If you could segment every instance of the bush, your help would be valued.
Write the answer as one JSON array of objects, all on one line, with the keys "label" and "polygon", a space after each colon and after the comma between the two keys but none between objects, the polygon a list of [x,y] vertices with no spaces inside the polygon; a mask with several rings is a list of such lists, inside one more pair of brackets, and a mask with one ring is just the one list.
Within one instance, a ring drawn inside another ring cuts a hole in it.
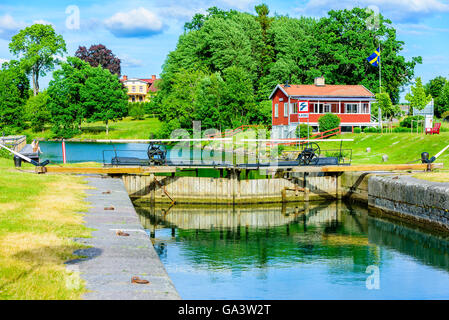
[{"label": "bush", "polygon": [[376,127],[367,127],[365,128],[364,128],[363,132],[368,133],[380,133],[380,129]]},{"label": "bush", "polygon": [[131,103],[129,106],[129,108],[128,115],[132,117],[133,119],[137,120],[141,120],[143,119],[145,115],[144,104],[140,103]]},{"label": "bush", "polygon": [[165,139],[170,138],[171,133],[175,130],[178,129],[182,128],[178,119],[173,119],[163,125],[162,125],[160,129],[155,133],[155,137],[153,138],[160,139]]},{"label": "bush", "polygon": [[353,130],[354,133],[361,133],[361,131],[362,131],[360,127],[355,127]]},{"label": "bush", "polygon": [[0,158],[2,158],[11,159],[11,158],[13,155],[8,151],[2,148],[0,148]]},{"label": "bush", "polygon": [[327,131],[335,128],[339,127],[340,123],[340,119],[337,115],[330,113],[327,114],[322,116],[318,119],[318,120],[320,131],[321,132]]},{"label": "bush", "polygon": [[394,129],[393,127],[393,132],[396,133],[406,132],[410,132],[410,129],[405,127],[395,127]]},{"label": "bush", "polygon": [[303,138],[307,138],[307,137],[309,133],[309,137],[312,135],[313,129],[312,127],[307,125],[308,124],[301,124],[296,128],[295,135],[296,137]]},{"label": "bush", "polygon": [[26,117],[31,123],[31,127],[34,132],[43,131],[46,124],[50,123],[51,117],[51,113],[47,107],[48,101],[48,95],[46,91],[42,91],[39,95],[30,97],[25,105]]},{"label": "bush", "polygon": [[[422,116],[406,116],[400,123],[400,127],[411,128],[412,119],[413,120],[424,120],[424,117]],[[414,123],[414,126],[416,126],[416,123]]]}]

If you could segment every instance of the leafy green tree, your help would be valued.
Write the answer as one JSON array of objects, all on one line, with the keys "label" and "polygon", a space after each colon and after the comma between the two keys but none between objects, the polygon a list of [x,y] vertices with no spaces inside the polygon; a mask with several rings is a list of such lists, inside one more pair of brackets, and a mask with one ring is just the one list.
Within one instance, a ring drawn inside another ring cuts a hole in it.
[{"label": "leafy green tree", "polygon": [[[213,7],[205,15],[197,14],[185,26],[185,32],[180,36],[175,50],[170,52],[163,67],[158,95],[152,99],[151,105],[158,109],[160,119],[167,122],[176,118],[182,128],[190,129],[192,120],[201,120],[209,126],[234,127],[241,124],[259,121],[269,123],[269,119],[261,110],[268,110],[263,102],[277,84],[286,82],[304,84],[312,83],[315,77],[324,75],[328,84],[363,84],[374,93],[379,91],[378,69],[370,65],[365,59],[378,47],[381,38],[382,75],[384,88],[394,102],[399,101],[399,88],[410,81],[413,76],[415,64],[422,62],[419,56],[408,61],[401,55],[404,43],[396,39],[396,31],[389,20],[380,15],[380,28],[371,31],[367,23],[370,13],[363,9],[331,11],[327,17],[319,19],[305,17],[297,18],[277,15],[271,18],[269,8],[262,4],[255,7],[256,15],[234,11],[226,11]],[[223,91],[216,90],[219,82],[214,74],[221,75]]]},{"label": "leafy green tree", "polygon": [[449,110],[449,105],[445,105],[443,101],[440,98],[441,95],[443,91],[443,89],[447,82],[447,79],[441,76],[438,76],[431,80],[425,85],[425,89],[426,93],[427,94],[432,96],[434,100],[434,111],[436,116],[439,117],[447,110]]},{"label": "leafy green tree", "polygon": [[438,103],[438,110],[440,114],[443,119],[447,117],[447,116],[444,117],[443,115],[447,114],[448,111],[449,113],[449,81],[447,82],[446,82],[442,89],[440,94],[438,98],[437,97]]},{"label": "leafy green tree", "polygon": [[247,115],[255,106],[255,101],[251,79],[243,68],[234,66],[232,66],[224,70],[223,75],[225,84],[223,102],[226,107],[221,109],[221,114],[224,120],[224,124],[231,124],[232,128],[248,123]]},{"label": "leafy green tree", "polygon": [[192,120],[202,120],[202,128],[206,129],[213,128],[219,129],[227,124],[223,120],[223,115],[221,111],[225,112],[222,104],[223,102],[223,98],[224,82],[219,73],[213,73],[213,74],[205,76],[198,82],[195,101],[195,112],[192,116]]},{"label": "leafy green tree", "polygon": [[22,108],[28,98],[29,86],[29,82],[25,74],[21,69],[17,61],[11,61],[8,63],[4,63],[0,72],[0,126],[5,127],[9,126],[14,127],[23,127],[23,123],[24,113]]},{"label": "leafy green tree", "polygon": [[422,84],[422,81],[420,77],[418,77],[414,86],[411,87],[411,93],[408,93],[405,97],[406,100],[410,103],[411,111],[415,108],[419,110],[420,110],[424,109],[427,104],[432,100],[432,96],[431,95],[427,95],[425,90]]},{"label": "leafy green tree", "polygon": [[248,120],[248,124],[254,124],[271,125],[272,117],[272,101],[270,100],[262,100],[264,101],[256,102],[254,107],[249,109],[247,116]]},{"label": "leafy green tree", "polygon": [[61,69],[57,70],[53,73],[53,79],[50,83],[47,92],[49,97],[48,102],[48,108],[51,114],[52,130],[56,136],[66,138],[71,136],[79,132],[81,123],[86,115],[86,111],[83,105],[80,90],[85,85],[88,75],[88,69],[91,68],[88,63],[74,57],[68,57],[67,62],[61,64]]},{"label": "leafy green tree", "polygon": [[380,108],[382,113],[382,117],[385,118],[389,119],[391,122],[394,117],[402,115],[402,112],[399,106],[400,105],[393,105],[393,104],[388,93],[384,92],[380,93],[376,93],[376,100],[377,102],[372,105],[372,109],[376,111],[377,111],[380,106]]},{"label": "leafy green tree", "polygon": [[434,99],[438,98],[441,93],[443,88],[447,81],[446,77],[438,76],[430,80],[425,86],[425,91],[427,95],[431,95]]},{"label": "leafy green tree", "polygon": [[42,91],[39,95],[30,97],[27,102],[25,108],[27,115],[27,117],[31,123],[31,127],[35,132],[40,131],[44,131],[45,125],[51,122],[51,113],[48,107],[48,103],[49,97],[46,91]]},{"label": "leafy green tree", "polygon": [[372,13],[363,8],[354,8],[350,10],[333,10],[328,13],[328,17],[321,18],[316,26],[315,30],[318,61],[317,65],[320,72],[326,79],[327,83],[338,84],[362,84],[373,92],[380,92],[378,75],[379,69],[370,65],[366,59],[379,45],[380,38],[382,71],[382,85],[395,103],[399,103],[399,88],[407,83],[413,78],[415,65],[422,62],[422,57],[415,57],[408,61],[400,54],[405,43],[396,39],[396,32],[391,21],[379,14],[379,28],[371,30],[367,24]]},{"label": "leafy green tree", "polygon": [[128,115],[132,117],[132,118],[136,120],[140,120],[144,118],[145,114],[144,103],[137,102],[137,103],[128,103],[129,109]]},{"label": "leafy green tree", "polygon": [[109,122],[121,119],[127,112],[128,97],[125,89],[120,82],[117,76],[110,73],[109,69],[104,69],[101,65],[93,68],[89,66],[87,69],[87,78],[84,85],[80,89],[80,95],[82,103],[82,107],[84,108],[86,117],[88,122],[100,121],[104,122],[106,126],[106,135],[109,131]]},{"label": "leafy green tree", "polygon": [[17,34],[13,36],[9,46],[10,51],[17,56],[20,57],[21,65],[27,74],[31,74],[33,85],[33,90],[35,97],[39,91],[39,76],[46,76],[46,72],[53,70],[58,61],[54,56],[61,55],[66,52],[66,45],[62,35],[57,35],[51,25],[35,24],[22,30]]}]

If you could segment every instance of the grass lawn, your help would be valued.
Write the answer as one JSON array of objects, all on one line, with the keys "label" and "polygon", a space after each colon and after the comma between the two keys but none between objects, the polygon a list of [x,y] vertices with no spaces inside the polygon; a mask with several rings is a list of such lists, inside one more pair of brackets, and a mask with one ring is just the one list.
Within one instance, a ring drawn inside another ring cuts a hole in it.
[{"label": "grass lawn", "polygon": [[[75,136],[72,138],[79,139],[149,139],[151,133],[154,133],[161,128],[162,124],[157,118],[146,118],[142,120],[133,120],[130,116],[120,121],[109,123],[109,134],[106,136],[106,128],[103,122],[83,123],[82,128],[82,133]],[[47,138],[52,138],[52,133],[49,128],[42,132],[34,132],[30,129],[25,130],[22,134],[28,135],[29,139],[40,138],[49,139]]]},{"label": "grass lawn", "polygon": [[[79,299],[85,290],[84,285],[77,273],[69,273],[63,262],[75,258],[73,251],[82,247],[70,239],[76,237],[90,237],[90,231],[82,223],[82,212],[87,210],[87,204],[84,200],[86,185],[82,178],[68,175],[40,175],[18,171],[14,169],[12,160],[0,158],[0,299]],[[30,165],[24,165],[24,169],[31,169]]]},{"label": "grass lawn", "polygon": [[449,172],[424,172],[420,173],[417,173],[413,175],[413,177],[424,180],[435,182],[449,182]]},{"label": "grass lawn", "polygon": [[[449,144],[449,132],[444,132],[437,135],[431,135],[404,133],[381,134],[375,133],[343,134],[333,139],[354,139],[354,142],[343,142],[343,148],[353,149],[352,164],[379,164],[408,163],[420,159],[421,152],[428,151],[431,157]],[[438,158],[436,162],[440,163],[444,163],[445,168],[449,170],[449,149]],[[321,149],[338,149],[341,143],[337,142],[325,142],[320,144]],[[382,162],[382,155],[388,155],[388,162]],[[367,147],[371,148],[371,152],[366,152]]]}]

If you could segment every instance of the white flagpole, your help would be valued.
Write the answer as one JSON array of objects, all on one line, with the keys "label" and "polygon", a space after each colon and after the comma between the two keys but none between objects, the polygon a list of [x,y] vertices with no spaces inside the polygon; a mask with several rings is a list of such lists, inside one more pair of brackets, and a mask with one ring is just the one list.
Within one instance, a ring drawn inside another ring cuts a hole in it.
[{"label": "white flagpole", "polygon": [[[382,83],[381,80],[381,59],[380,54],[381,56],[381,49],[380,38],[379,40],[379,48],[378,46],[379,52],[378,62],[379,64],[379,93],[382,93],[381,88]],[[381,110],[379,105],[378,108],[378,119],[380,128],[382,134],[382,115]]]}]

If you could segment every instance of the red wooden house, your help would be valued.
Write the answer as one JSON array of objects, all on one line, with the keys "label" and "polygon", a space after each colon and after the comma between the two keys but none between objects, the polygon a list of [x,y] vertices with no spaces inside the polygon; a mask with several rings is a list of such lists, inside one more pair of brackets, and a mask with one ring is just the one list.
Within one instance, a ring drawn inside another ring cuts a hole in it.
[{"label": "red wooden house", "polygon": [[[375,101],[375,95],[362,85],[326,85],[324,78],[316,78],[313,85],[277,85],[269,97],[272,101],[272,128],[273,138],[291,138],[295,136],[296,127],[301,123],[308,123],[319,130],[318,118],[327,113],[333,113],[339,116],[341,120],[340,127],[362,127],[378,125],[371,121],[371,103]],[[303,110],[309,111],[299,111],[300,105]],[[308,118],[303,114],[308,113]]]}]

